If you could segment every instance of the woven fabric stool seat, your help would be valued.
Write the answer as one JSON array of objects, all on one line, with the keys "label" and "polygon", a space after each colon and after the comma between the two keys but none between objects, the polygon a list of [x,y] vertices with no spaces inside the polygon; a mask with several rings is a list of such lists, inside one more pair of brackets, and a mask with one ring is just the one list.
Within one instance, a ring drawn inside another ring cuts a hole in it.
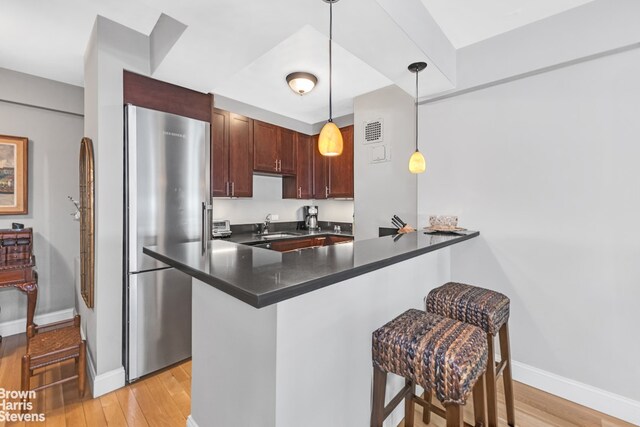
[{"label": "woven fabric stool seat", "polygon": [[489,334],[496,335],[500,329],[508,320],[510,312],[510,301],[508,297],[498,292],[461,283],[450,282],[430,291],[426,299],[426,311],[454,319],[480,327]]},{"label": "woven fabric stool seat", "polygon": [[[45,325],[30,325],[27,329],[27,344],[26,353],[22,358],[21,387],[22,391],[38,390],[77,379],[78,383],[78,389],[80,396],[84,395],[86,372],[86,344],[80,333],[80,316],[76,315],[73,319]],[[74,359],[77,371],[75,375],[46,384],[41,385],[32,389],[30,380],[35,370],[70,359]]]},{"label": "woven fabric stool seat", "polygon": [[[432,313],[447,317],[480,327],[487,333],[487,341],[489,353],[486,373],[487,385],[487,403],[489,427],[498,427],[498,404],[496,383],[499,377],[503,375],[508,426],[515,426],[515,412],[508,327],[508,321],[510,314],[510,301],[508,297],[498,292],[479,287],[461,283],[450,282],[429,292],[425,300],[426,311]],[[497,364],[495,360],[494,341],[495,336],[499,336],[501,361]],[[430,393],[425,398],[430,400]]]},{"label": "woven fabric stool seat", "polygon": [[[425,406],[425,410],[437,412],[448,420],[455,418],[455,425],[462,425],[462,408],[473,390],[477,424],[481,424],[485,416],[484,409],[484,375],[488,358],[487,337],[485,332],[478,327],[434,314],[414,309],[410,309],[372,333],[372,356],[374,368],[374,394],[371,426],[381,426],[384,419],[403,398],[405,398],[405,427],[413,426],[413,403],[419,403]],[[391,402],[386,409],[384,405],[384,391],[387,373],[393,373],[405,378],[406,386]],[[447,413],[441,413],[425,401],[415,396],[415,388],[416,384],[434,393],[447,409]]]}]

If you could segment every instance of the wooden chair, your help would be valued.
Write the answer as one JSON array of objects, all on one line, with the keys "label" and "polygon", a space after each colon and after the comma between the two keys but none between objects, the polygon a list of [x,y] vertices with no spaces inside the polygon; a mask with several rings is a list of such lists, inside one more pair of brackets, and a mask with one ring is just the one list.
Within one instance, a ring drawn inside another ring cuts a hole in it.
[{"label": "wooden chair", "polygon": [[80,334],[80,316],[76,315],[73,319],[39,326],[31,324],[27,330],[27,347],[26,354],[22,357],[21,387],[23,391],[32,390],[30,382],[35,370],[70,359],[75,359],[75,364],[77,371],[75,375],[48,384],[44,384],[33,389],[35,391],[74,380],[78,378],[78,389],[80,397],[84,396],[86,377],[86,345]]}]

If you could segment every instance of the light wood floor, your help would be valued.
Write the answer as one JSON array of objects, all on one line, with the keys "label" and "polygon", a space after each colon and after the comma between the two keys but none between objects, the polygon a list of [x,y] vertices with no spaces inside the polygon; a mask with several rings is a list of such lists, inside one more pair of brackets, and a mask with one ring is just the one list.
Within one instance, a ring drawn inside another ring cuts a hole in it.
[{"label": "light wood floor", "polygon": [[[184,427],[190,411],[191,360],[186,361],[96,399],[90,398],[90,391],[81,400],[78,396],[77,384],[72,382],[46,389],[38,393],[33,412],[46,414],[45,423],[6,423],[7,426],[31,427],[36,425],[77,427],[122,426],[149,426]],[[519,383],[515,383],[516,419],[518,427],[560,426],[600,427],[627,426],[631,425]],[[4,337],[0,347],[0,387],[9,390],[20,390],[20,361],[25,349],[25,334]],[[48,382],[69,374],[73,369],[73,362],[47,368],[43,374]],[[431,426],[445,426],[443,420],[433,414]],[[423,427],[421,409],[417,409],[416,427]],[[504,405],[501,405],[500,427],[506,426]],[[466,421],[473,419],[470,412]],[[304,427],[304,419],[299,426]],[[34,377],[34,381],[42,380]]]}]

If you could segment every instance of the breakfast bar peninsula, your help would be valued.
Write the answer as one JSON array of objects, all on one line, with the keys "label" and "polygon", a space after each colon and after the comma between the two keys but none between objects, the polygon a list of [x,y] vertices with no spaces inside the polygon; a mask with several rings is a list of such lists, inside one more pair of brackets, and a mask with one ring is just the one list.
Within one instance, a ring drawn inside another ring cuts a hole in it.
[{"label": "breakfast bar peninsula", "polygon": [[[479,232],[469,232],[465,235],[433,235],[416,232],[284,253],[220,240],[209,241],[204,255],[200,242],[161,246],[145,247],[144,253],[193,276],[192,339],[192,406],[188,426],[335,427],[365,426],[369,423],[372,369],[371,358],[371,332],[409,308],[422,308],[424,297],[429,290],[450,280],[450,261],[449,246],[462,243],[477,236]],[[403,415],[399,412],[388,418],[389,425],[397,425]],[[399,381],[387,387],[399,389],[403,384]]]}]

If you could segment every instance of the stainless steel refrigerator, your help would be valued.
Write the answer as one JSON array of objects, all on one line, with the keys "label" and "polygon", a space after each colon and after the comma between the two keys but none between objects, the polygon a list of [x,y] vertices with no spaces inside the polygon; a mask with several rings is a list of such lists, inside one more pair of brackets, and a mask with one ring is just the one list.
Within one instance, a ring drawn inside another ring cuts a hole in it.
[{"label": "stainless steel refrigerator", "polygon": [[130,105],[126,105],[125,110],[125,215],[124,342],[123,358],[129,382],[191,356],[191,277],[142,253],[143,246],[201,241],[205,251],[208,238],[210,201],[209,183],[210,179],[210,132],[209,123]]}]

